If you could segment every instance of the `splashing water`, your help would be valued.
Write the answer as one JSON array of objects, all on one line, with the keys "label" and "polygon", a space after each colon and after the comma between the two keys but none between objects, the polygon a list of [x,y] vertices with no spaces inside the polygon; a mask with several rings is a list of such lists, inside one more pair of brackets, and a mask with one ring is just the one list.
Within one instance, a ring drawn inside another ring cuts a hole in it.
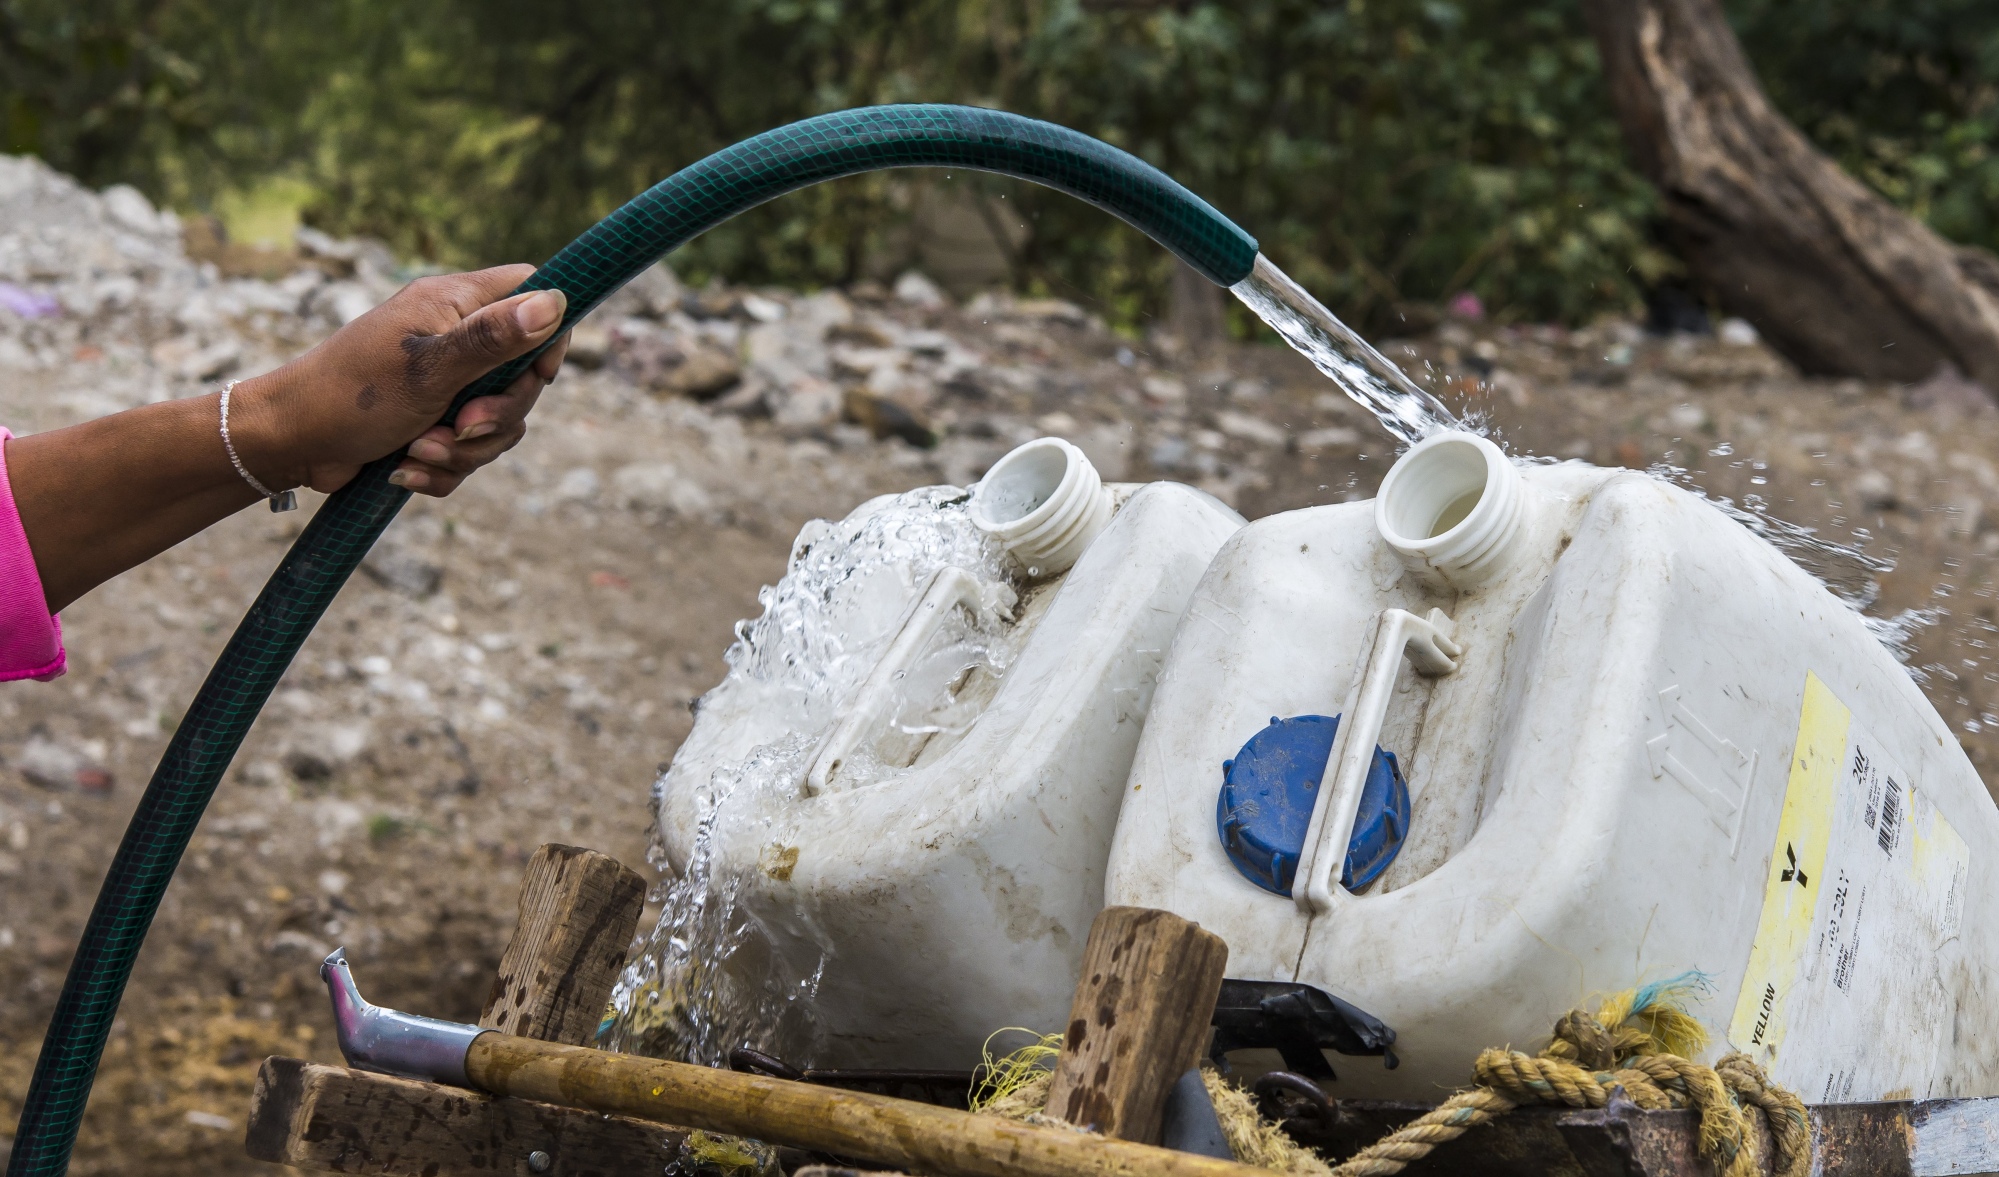
[{"label": "splashing water", "polygon": [[[1409,446],[1438,431],[1455,430],[1490,435],[1480,420],[1459,417],[1260,254],[1250,275],[1230,289],[1235,296],[1399,440]],[[1815,529],[1773,516],[1762,497],[1750,494],[1740,503],[1699,486],[1685,469],[1661,465],[1646,472],[1700,496],[1784,553],[1856,612],[1864,612],[1879,596],[1878,578],[1894,568],[1893,562],[1868,553],[1859,544],[1842,544],[1817,534]],[[1890,618],[1864,617],[1871,631],[1907,666],[1915,633],[1937,622],[1937,610],[1910,610]],[[1727,456],[1732,447],[1724,441],[1713,450],[1714,456]],[[1922,682],[1924,673],[1910,666],[1911,675]]]},{"label": "splashing water", "polygon": [[912,746],[961,734],[976,714],[976,693],[991,693],[1014,654],[1004,619],[1017,599],[1008,558],[969,518],[964,490],[931,487],[871,500],[837,523],[817,519],[802,529],[781,582],[761,590],[762,616],[738,624],[727,677],[699,704],[731,719],[698,725],[653,788],[659,819],[652,861],[664,877],[661,920],[623,973],[599,1037],[613,1049],[721,1066],[735,1047],[749,1045],[809,1064],[820,1036],[811,1008],[832,946],[801,909],[757,910],[755,876],[787,877],[794,863],[778,849],[792,843],[776,814],[788,813],[826,731],[894,639],[910,604],[943,567],[971,572],[990,608],[959,612],[898,681],[888,720],[899,746],[862,749],[842,763],[840,787],[856,787],[901,771]]},{"label": "splashing water", "polygon": [[1389,432],[1410,445],[1436,432],[1450,430],[1482,431],[1459,419],[1437,397],[1415,384],[1401,369],[1340,320],[1260,253],[1249,276],[1230,288],[1234,295],[1358,404],[1369,411]]}]

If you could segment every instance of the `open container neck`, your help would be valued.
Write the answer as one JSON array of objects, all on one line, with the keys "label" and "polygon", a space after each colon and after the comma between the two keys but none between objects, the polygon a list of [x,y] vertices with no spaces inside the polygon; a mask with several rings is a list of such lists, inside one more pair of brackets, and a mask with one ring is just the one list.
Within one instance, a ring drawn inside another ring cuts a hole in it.
[{"label": "open container neck", "polygon": [[1384,479],[1375,502],[1375,522],[1380,535],[1418,577],[1434,587],[1464,590],[1478,587],[1506,570],[1519,550],[1525,529],[1527,488],[1517,468],[1498,446],[1484,437],[1457,431],[1435,433],[1415,445],[1397,461]]},{"label": "open container neck", "polygon": [[1060,438],[1044,437],[1027,442],[1002,457],[975,486],[969,508],[972,524],[996,538],[1033,579],[1045,578],[1067,572],[1108,524],[1113,512],[1113,496],[1086,455],[1073,444]]}]

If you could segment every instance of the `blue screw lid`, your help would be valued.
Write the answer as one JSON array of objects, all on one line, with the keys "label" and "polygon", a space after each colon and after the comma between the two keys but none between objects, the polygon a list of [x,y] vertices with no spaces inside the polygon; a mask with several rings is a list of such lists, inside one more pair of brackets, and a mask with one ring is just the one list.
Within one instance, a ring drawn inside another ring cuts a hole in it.
[{"label": "blue screw lid", "polygon": [[[1264,890],[1290,897],[1295,872],[1338,728],[1339,716],[1304,715],[1281,719],[1277,717],[1248,740],[1236,757],[1223,763],[1224,776],[1217,807],[1218,834],[1237,871]],[[1365,783],[1341,879],[1342,885],[1353,891],[1374,881],[1398,855],[1409,827],[1410,805],[1407,786],[1395,755],[1377,746]]]}]

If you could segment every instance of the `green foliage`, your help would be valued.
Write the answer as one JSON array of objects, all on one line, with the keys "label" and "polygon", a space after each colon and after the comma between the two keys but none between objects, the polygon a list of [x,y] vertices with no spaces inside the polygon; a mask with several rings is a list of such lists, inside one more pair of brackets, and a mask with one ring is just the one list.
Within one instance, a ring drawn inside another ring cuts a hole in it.
[{"label": "green foliage", "polygon": [[[281,173],[309,186],[308,221],[338,232],[379,235],[404,253],[458,265],[542,257],[636,191],[711,150],[789,120],[850,105],[911,100],[978,102],[1057,121],[1114,142],[1163,167],[1256,233],[1270,254],[1341,312],[1377,330],[1393,328],[1399,306],[1471,289],[1507,316],[1577,320],[1632,304],[1641,286],[1675,269],[1651,238],[1654,195],[1628,168],[1575,0],[1160,0],[712,0],[707,4],[528,5],[505,0],[333,0],[311,7],[242,0],[0,0],[0,146],[37,152],[97,185],[124,179],[192,208]],[[1862,177],[1955,236],[1992,243],[1999,11],[1987,0],[1739,0],[1736,15],[1776,100]],[[910,178],[875,175],[792,194],[704,237],[674,260],[688,277],[814,284],[854,280],[888,249],[909,206]],[[1010,262],[1022,288],[1091,298],[1127,324],[1159,311],[1169,264],[1165,254],[1095,210],[1040,190],[992,178],[959,177],[989,216],[1029,227]]]},{"label": "green foliage", "polygon": [[1989,0],[1739,0],[1735,7],[1738,29],[1776,105],[1854,174],[1949,237],[1999,251],[1999,5]]}]

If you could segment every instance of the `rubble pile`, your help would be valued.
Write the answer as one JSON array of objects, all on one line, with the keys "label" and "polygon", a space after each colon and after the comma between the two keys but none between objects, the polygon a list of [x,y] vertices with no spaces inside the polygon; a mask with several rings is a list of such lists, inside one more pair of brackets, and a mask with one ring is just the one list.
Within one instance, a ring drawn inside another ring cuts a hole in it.
[{"label": "rubble pile", "polygon": [[155,209],[138,190],[121,184],[95,193],[32,157],[0,156],[0,367],[34,372],[103,356],[127,368],[137,363],[152,370],[107,392],[106,408],[163,399],[313,340],[372,308],[398,288],[405,276],[386,249],[375,243],[337,240],[303,229],[298,240],[303,265],[279,281],[223,277],[213,263],[192,261],[183,249],[183,223],[172,211]]}]

